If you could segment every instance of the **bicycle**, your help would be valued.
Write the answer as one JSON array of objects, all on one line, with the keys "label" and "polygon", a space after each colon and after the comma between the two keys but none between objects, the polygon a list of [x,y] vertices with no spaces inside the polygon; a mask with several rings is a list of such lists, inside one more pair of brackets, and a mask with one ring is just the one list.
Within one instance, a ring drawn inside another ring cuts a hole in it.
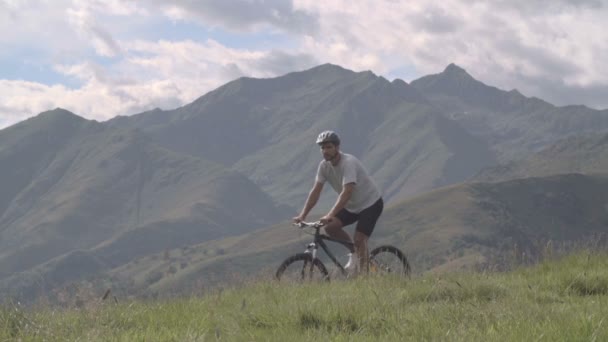
[{"label": "bicycle", "polygon": [[[284,281],[288,278],[295,282],[310,281],[330,281],[329,273],[323,262],[317,256],[318,247],[320,246],[335,265],[343,276],[348,277],[348,272],[331,252],[324,240],[338,243],[350,249],[353,247],[353,243],[333,238],[327,235],[319,233],[323,225],[320,221],[315,222],[302,222],[294,225],[300,228],[313,228],[313,241],[307,245],[305,252],[293,255],[285,259],[280,265],[274,277],[278,280]],[[392,274],[400,276],[409,276],[411,272],[410,264],[403,252],[396,247],[389,245],[382,245],[370,251],[369,258],[369,269],[370,274]]]}]

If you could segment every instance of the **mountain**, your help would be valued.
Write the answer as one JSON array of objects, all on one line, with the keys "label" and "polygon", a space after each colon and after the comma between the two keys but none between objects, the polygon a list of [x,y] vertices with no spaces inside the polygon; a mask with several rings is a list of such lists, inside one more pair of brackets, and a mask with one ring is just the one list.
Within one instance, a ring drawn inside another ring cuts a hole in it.
[{"label": "mountain", "polygon": [[[283,212],[293,210],[277,205],[251,181],[241,174],[217,163],[167,150],[153,143],[137,130],[118,129],[96,122],[85,120],[64,110],[54,110],[0,131],[0,165],[2,204],[0,215],[0,278],[12,277],[55,259],[77,251],[83,251],[99,264],[114,267],[140,256],[171,248],[241,233],[276,222]],[[70,262],[80,258],[69,258]]]},{"label": "mountain", "polygon": [[[361,157],[389,200],[402,198],[439,186],[463,180],[484,166],[492,164],[493,157],[480,142],[455,123],[437,112],[417,90],[400,80],[390,82],[369,72],[356,73],[333,65],[322,66],[272,79],[239,78],[207,94],[190,104],[172,111],[155,110],[130,117],[119,117],[107,122],[90,121],[61,109],[50,111],[0,131],[0,288],[19,291],[35,291],[28,283],[53,278],[36,291],[44,291],[70,281],[101,272],[158,252],[255,230],[292,216],[305,199],[321,157],[314,140],[319,131],[338,128],[344,142],[343,150]],[[334,200],[330,195],[317,207],[322,210]],[[73,262],[79,260],[90,267],[73,267]]]},{"label": "mountain", "polygon": [[601,173],[608,172],[608,134],[600,133],[573,136],[562,140],[536,153],[521,159],[486,168],[481,171],[472,179],[478,181],[496,181],[530,177],[536,177],[569,173]]},{"label": "mountain", "polygon": [[[296,72],[272,79],[239,78],[205,95],[190,104],[172,111],[154,111],[111,120],[110,125],[140,128],[155,141],[166,148],[211,160],[230,166],[248,176],[277,201],[297,207],[301,206],[312,184],[321,155],[313,141],[319,132],[329,129],[335,129],[343,139],[342,151],[353,154],[361,159],[389,200],[404,198],[439,186],[464,180],[481,168],[494,163],[494,157],[480,140],[470,135],[455,122],[442,116],[417,90],[401,80],[391,82],[368,71],[356,73],[334,65],[327,64],[302,72]],[[327,206],[333,199],[323,202]]]},{"label": "mountain", "polygon": [[[603,175],[566,175],[512,180],[508,182],[459,184],[500,160],[521,160],[559,140],[575,134],[606,133],[606,111],[595,111],[582,106],[556,107],[543,101],[486,86],[453,64],[440,74],[424,77],[409,84],[398,79],[391,82],[368,71],[354,72],[330,64],[269,79],[239,78],[182,107],[166,111],[158,109],[105,122],[90,121],[58,108],[0,131],[0,292],[6,295],[26,296],[50,291],[70,282],[94,279],[101,284],[118,283],[125,288],[158,293],[225,279],[227,272],[253,272],[302,247],[302,238],[278,223],[290,218],[303,203],[312,183],[321,156],[314,140],[319,132],[334,128],[343,139],[342,150],[360,158],[384,194],[388,209],[373,239],[398,244],[408,251],[419,270],[435,270],[442,267],[486,264],[504,254],[514,243],[532,253],[535,239],[582,239],[597,231],[604,219],[598,208],[604,187]],[[572,157],[588,149],[584,163],[593,165],[592,156],[601,150],[600,139],[594,143],[564,143]],[[327,209],[336,196],[324,196],[311,217]],[[557,150],[548,159],[564,158]],[[525,167],[540,171],[538,164]],[[510,177],[534,174],[527,171]],[[587,202],[585,195],[598,202]]]},{"label": "mountain", "polygon": [[444,71],[438,74],[426,76],[411,82],[411,86],[417,89],[431,102],[440,108],[446,116],[458,122],[472,134],[486,143],[501,161],[517,159],[539,150],[567,136],[587,133],[608,131],[608,110],[600,111],[577,105],[558,107],[537,98],[528,98],[516,90],[506,91],[484,84],[475,79],[463,69],[451,63]]}]

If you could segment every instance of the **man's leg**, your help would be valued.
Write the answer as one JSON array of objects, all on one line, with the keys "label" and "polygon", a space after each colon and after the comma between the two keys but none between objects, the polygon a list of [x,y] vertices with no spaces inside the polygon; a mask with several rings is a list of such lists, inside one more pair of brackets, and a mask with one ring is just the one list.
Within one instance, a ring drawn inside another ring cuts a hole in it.
[{"label": "man's leg", "polygon": [[383,201],[381,198],[371,206],[363,210],[359,215],[359,220],[356,227],[354,238],[355,248],[356,252],[359,257],[360,266],[360,270],[366,274],[369,272],[369,259],[368,240],[375,228],[376,223],[383,210]]},{"label": "man's leg", "polygon": [[[349,242],[352,244],[353,242],[349,234],[343,230],[343,225],[342,221],[338,218],[334,217],[332,221],[327,224],[324,228],[328,236],[332,237],[332,238]],[[355,251],[351,246],[350,249],[351,253]]]},{"label": "man's leg", "polygon": [[355,252],[359,259],[359,265],[360,265],[359,269],[361,273],[367,274],[369,270],[369,265],[368,258],[369,260],[368,241],[369,237],[363,233],[359,231],[355,231],[354,238]]}]

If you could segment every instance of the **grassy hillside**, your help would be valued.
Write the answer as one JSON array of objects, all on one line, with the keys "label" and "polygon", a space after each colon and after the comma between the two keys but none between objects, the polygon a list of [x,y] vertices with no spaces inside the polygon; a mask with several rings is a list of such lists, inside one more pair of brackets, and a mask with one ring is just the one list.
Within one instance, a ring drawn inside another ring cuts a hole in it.
[{"label": "grassy hillside", "polygon": [[388,210],[383,225],[391,241],[409,252],[418,269],[454,269],[472,267],[499,266],[514,257],[524,257],[533,262],[549,242],[552,246],[566,249],[583,241],[588,241],[606,233],[605,227],[608,217],[605,206],[608,201],[608,177],[604,175],[589,176],[577,174],[521,179],[496,183],[468,183],[441,189],[405,202]]},{"label": "grassy hillside", "polygon": [[[605,206],[608,201],[608,176],[571,174],[539,178],[530,178],[497,183],[472,183],[442,188],[406,201],[387,207],[370,241],[371,247],[386,243],[396,245],[406,253],[416,274],[430,271],[438,273],[448,270],[505,269],[514,261],[534,263],[548,250],[563,252],[587,243],[606,244],[606,225],[608,218]],[[174,293],[196,291],[203,287],[216,286],[221,282],[233,283],[252,276],[270,277],[280,262],[289,255],[304,250],[311,237],[292,227],[287,221],[275,226],[227,239],[212,240],[186,248],[173,249],[138,259],[121,267],[109,271],[108,275],[122,286],[116,288],[127,293],[170,295]],[[344,257],[347,251],[339,245],[332,249],[338,256]]]},{"label": "grassy hillside", "polygon": [[0,340],[36,340],[55,341],[78,340],[97,341],[120,340],[171,341],[241,340],[254,341],[301,341],[318,340],[363,341],[445,340],[458,341],[605,341],[608,337],[608,255],[582,252],[557,261],[547,261],[535,267],[519,269],[508,273],[450,273],[439,276],[429,275],[408,280],[386,277],[297,286],[288,286],[266,281],[250,283],[243,287],[215,291],[204,296],[158,301],[132,302],[79,298],[70,309],[57,309],[43,305],[32,311],[8,304],[0,308]]}]

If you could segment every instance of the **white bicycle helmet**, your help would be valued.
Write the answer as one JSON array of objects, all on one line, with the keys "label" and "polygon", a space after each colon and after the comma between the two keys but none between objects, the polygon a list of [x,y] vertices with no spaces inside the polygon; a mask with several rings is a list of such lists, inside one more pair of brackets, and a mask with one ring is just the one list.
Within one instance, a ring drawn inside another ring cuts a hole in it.
[{"label": "white bicycle helmet", "polygon": [[338,136],[334,131],[329,130],[323,132],[319,134],[317,138],[316,143],[320,145],[324,143],[329,142],[336,144],[334,145],[338,145],[340,144],[340,140]]}]

